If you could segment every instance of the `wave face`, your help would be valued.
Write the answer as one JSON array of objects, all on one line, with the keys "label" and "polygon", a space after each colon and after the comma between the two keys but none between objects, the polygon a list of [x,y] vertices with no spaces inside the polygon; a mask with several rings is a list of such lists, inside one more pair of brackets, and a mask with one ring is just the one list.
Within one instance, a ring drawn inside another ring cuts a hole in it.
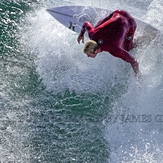
[{"label": "wave face", "polygon": [[124,9],[130,12],[134,16],[154,26],[162,32],[163,28],[162,24],[163,4],[161,0],[127,0],[119,0],[113,4],[111,0],[98,1],[86,0],[81,1],[77,0],[61,1],[63,2],[50,0],[40,2],[36,0],[23,2],[20,0],[15,1],[1,1],[0,5],[1,15],[0,28],[1,32],[0,65],[1,69],[0,76],[0,143],[1,155],[0,162],[24,162],[28,163],[43,162],[51,163],[58,162],[100,162],[104,163],[133,162],[146,162],[159,163],[162,159],[163,141],[162,137],[163,129],[163,81],[162,65],[163,61],[163,38],[161,34],[145,48],[139,47],[131,52],[139,62],[142,78],[140,84],[136,80],[133,71],[129,65],[122,61],[113,57],[107,53],[102,53],[93,59],[86,57],[82,52],[83,45],[76,42],[77,35],[63,26],[54,19],[46,12],[46,8],[62,5],[89,5],[97,7],[107,8],[111,10],[119,9]]}]

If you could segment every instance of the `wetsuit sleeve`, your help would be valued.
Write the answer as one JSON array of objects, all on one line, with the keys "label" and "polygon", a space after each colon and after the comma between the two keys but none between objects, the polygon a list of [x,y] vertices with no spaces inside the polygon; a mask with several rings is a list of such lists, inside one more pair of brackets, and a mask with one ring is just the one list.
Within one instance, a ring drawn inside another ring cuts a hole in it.
[{"label": "wetsuit sleeve", "polygon": [[100,25],[104,23],[108,20],[113,16],[115,12],[112,12],[110,15],[103,19],[99,21],[95,27],[96,28],[100,26]]},{"label": "wetsuit sleeve", "polygon": [[88,33],[93,29],[94,29],[93,25],[87,21],[85,22],[84,23],[81,29],[80,36],[82,36],[83,37],[86,30],[88,31]]},{"label": "wetsuit sleeve", "polygon": [[114,56],[120,58],[125,61],[131,64],[131,65],[133,69],[136,74],[139,72],[139,67],[137,61],[133,58],[135,57],[133,57],[126,51],[118,47],[114,47],[114,45],[111,49],[110,53]]}]

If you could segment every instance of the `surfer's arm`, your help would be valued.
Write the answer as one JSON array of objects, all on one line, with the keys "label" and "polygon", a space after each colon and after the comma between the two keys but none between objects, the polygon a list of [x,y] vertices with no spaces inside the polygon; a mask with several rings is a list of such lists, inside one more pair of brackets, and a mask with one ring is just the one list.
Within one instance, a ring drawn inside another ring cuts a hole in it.
[{"label": "surfer's arm", "polygon": [[125,61],[131,64],[132,67],[135,73],[135,74],[139,74],[139,67],[138,63],[135,59],[135,58],[131,56],[128,52],[118,47],[113,46],[111,49],[110,53],[114,56],[120,58]]},{"label": "surfer's arm", "polygon": [[104,23],[110,19],[112,19],[110,18],[114,15],[115,11],[110,14],[110,15],[99,21],[95,27],[96,28],[100,26],[100,25]]},{"label": "surfer's arm", "polygon": [[90,22],[86,21],[85,23],[84,21],[83,27],[82,25],[81,31],[78,37],[78,39],[77,40],[79,44],[82,39],[83,44],[84,42],[84,34],[86,31],[87,29],[88,33],[89,36],[89,32],[92,30],[94,30],[94,28],[92,24]]}]

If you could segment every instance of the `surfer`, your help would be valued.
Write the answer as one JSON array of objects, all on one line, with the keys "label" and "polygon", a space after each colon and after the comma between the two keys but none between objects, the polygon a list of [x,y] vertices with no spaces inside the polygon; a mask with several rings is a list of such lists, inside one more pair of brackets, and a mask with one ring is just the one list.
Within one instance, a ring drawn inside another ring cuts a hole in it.
[{"label": "surfer", "polygon": [[110,53],[110,54],[123,60],[131,64],[131,65],[133,69],[136,74],[139,74],[139,67],[138,62],[127,52],[134,48],[133,39],[135,31],[137,26],[135,21],[133,17],[127,12],[123,10],[117,10],[113,12],[108,16],[102,20],[98,22],[96,26],[94,27],[90,22],[86,21],[83,25],[80,33],[77,39],[78,43],[80,43],[81,39],[84,44],[84,34],[87,29],[90,40],[86,43],[84,47],[83,52],[87,54],[88,57],[90,57],[94,58],[99,52],[106,51]]}]

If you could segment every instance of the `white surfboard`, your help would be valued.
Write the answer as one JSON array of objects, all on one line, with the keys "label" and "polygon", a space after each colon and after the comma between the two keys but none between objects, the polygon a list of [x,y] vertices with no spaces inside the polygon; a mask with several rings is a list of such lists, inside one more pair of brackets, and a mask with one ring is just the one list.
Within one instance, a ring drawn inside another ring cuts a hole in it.
[{"label": "white surfboard", "polygon": [[[93,7],[89,6],[61,6],[59,7],[58,7],[47,9],[47,12],[50,14],[57,20],[66,27],[70,29],[75,32],[80,33],[81,28],[84,22],[85,21],[89,21],[91,24],[96,25],[97,22],[102,19],[109,15],[112,11],[106,9]],[[159,34],[161,32],[154,27],[149,24],[144,22],[140,20],[135,18],[135,19],[137,23],[137,29],[135,33],[135,37],[142,37],[142,42],[146,41],[148,45],[152,40],[154,40]]]}]

